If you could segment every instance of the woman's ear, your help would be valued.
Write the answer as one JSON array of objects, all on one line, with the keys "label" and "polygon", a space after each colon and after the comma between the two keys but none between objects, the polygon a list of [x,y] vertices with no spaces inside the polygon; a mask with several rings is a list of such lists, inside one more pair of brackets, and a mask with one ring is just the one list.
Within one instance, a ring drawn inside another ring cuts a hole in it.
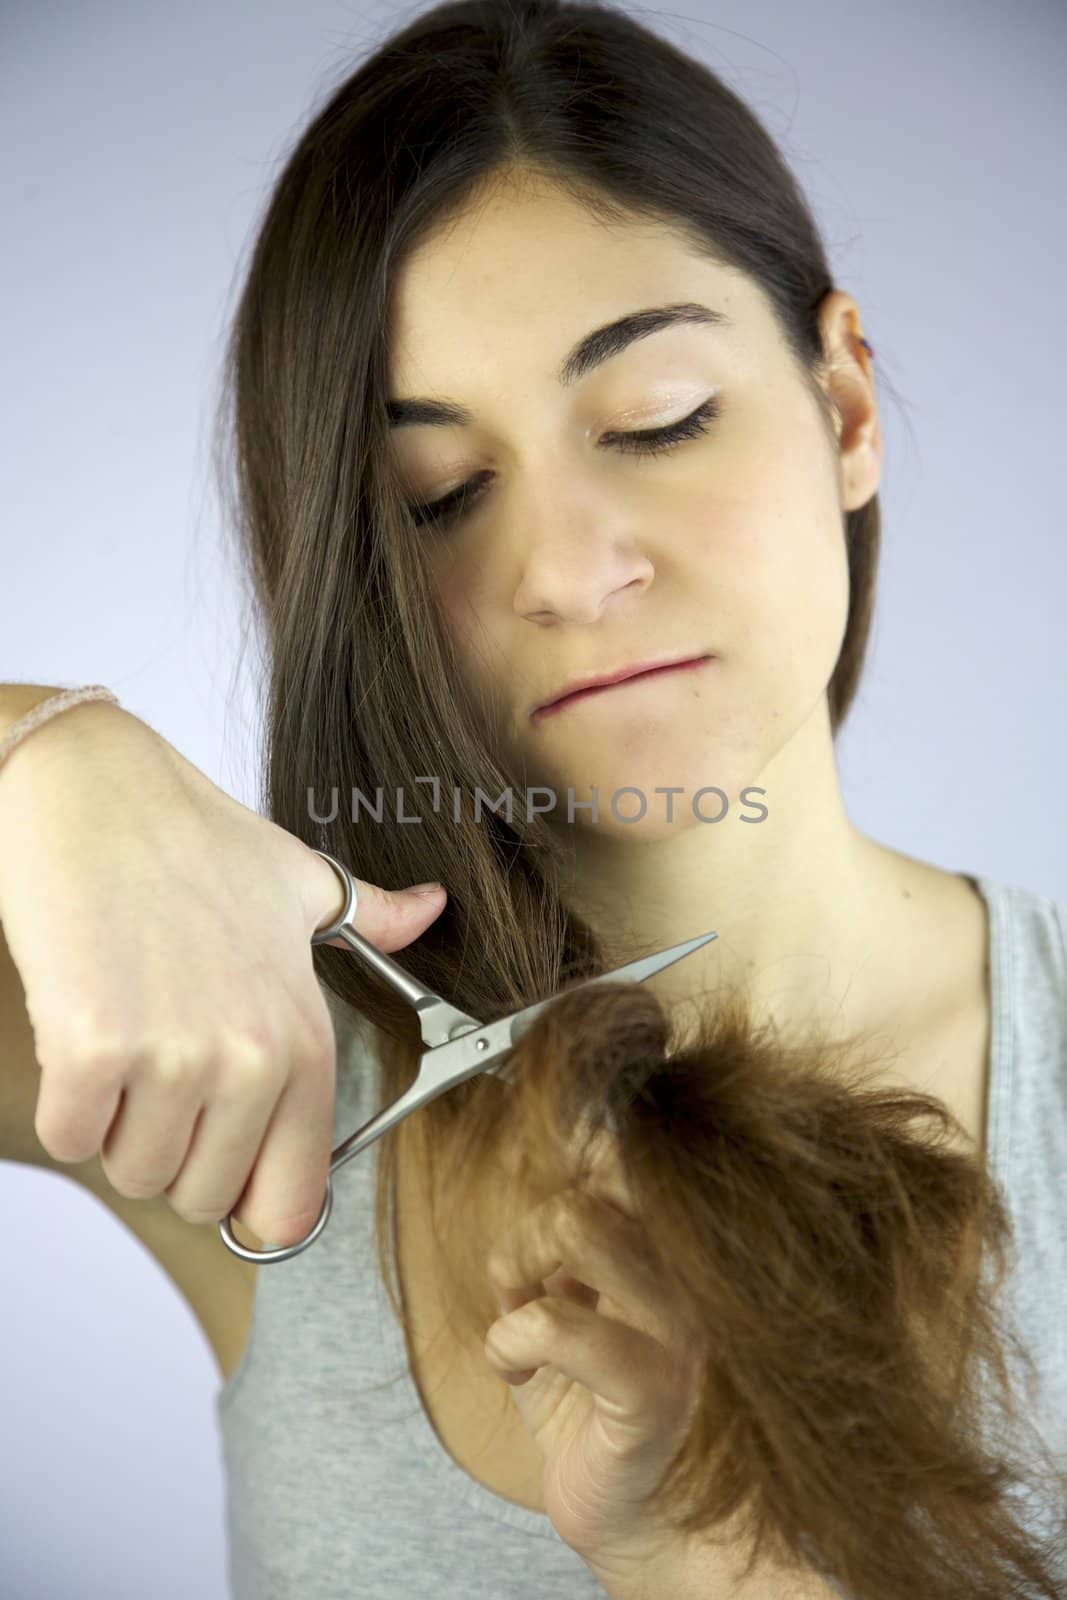
[{"label": "woman's ear", "polygon": [[842,511],[852,511],[866,504],[879,489],[883,455],[883,442],[869,355],[862,341],[862,326],[858,307],[852,296],[837,289],[825,295],[818,312],[828,375],[823,383],[834,414],[834,426],[838,441],[839,483]]}]

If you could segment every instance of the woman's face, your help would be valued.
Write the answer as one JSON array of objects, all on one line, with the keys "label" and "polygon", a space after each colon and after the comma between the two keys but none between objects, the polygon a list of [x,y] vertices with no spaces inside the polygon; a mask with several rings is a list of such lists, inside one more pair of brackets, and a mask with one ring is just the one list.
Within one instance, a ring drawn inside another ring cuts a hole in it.
[{"label": "woman's face", "polygon": [[[695,824],[689,801],[700,787],[718,785],[736,808],[739,794],[805,726],[825,725],[825,692],[842,643],[849,601],[842,512],[865,502],[878,487],[877,419],[860,356],[854,301],[836,292],[821,312],[828,337],[843,344],[836,450],[817,406],[792,364],[763,294],[743,275],[703,259],[669,230],[644,223],[607,228],[557,188],[529,185],[500,189],[411,256],[396,280],[389,394],[392,401],[422,397],[466,407],[470,420],[393,426],[394,455],[411,505],[440,500],[469,485],[460,514],[422,527],[436,595],[472,683],[491,682],[503,703],[504,737],[524,763],[528,782],[550,786],[565,819],[568,787],[578,805],[598,793],[599,828],[621,836]],[[708,308],[707,322],[681,321],[635,339],[561,383],[567,354],[593,331],[635,312],[680,305]],[[540,717],[534,710],[578,679],[679,657],[706,658],[694,669],[660,672],[584,696]],[[704,407],[705,427],[661,455],[628,452],[626,433],[670,427]],[[614,817],[609,797],[626,786],[642,791],[648,807],[638,829],[624,819],[642,811],[636,795],[620,795]],[[713,819],[722,804],[712,795],[703,806]],[[681,790],[668,812],[667,785]]]}]

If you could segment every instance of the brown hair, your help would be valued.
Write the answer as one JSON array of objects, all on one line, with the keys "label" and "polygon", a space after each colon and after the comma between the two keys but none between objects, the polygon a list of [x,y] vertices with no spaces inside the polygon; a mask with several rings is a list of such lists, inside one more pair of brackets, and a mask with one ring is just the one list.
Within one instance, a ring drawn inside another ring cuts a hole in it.
[{"label": "brown hair", "polygon": [[[1018,1448],[1012,1434],[1026,1425],[1005,1352],[1036,1376],[1027,1351],[1003,1323],[999,1293],[1014,1247],[1006,1208],[981,1159],[947,1147],[956,1123],[936,1097],[871,1085],[865,1041],[774,1035],[733,992],[706,996],[696,1033],[685,1043],[641,985],[606,985],[578,998],[567,988],[639,952],[608,952],[563,899],[561,840],[541,817],[454,814],[422,779],[435,774],[445,796],[524,792],[494,733],[493,705],[466,689],[387,447],[386,384],[391,285],[399,261],[496,185],[540,174],[608,222],[648,219],[671,226],[714,261],[744,271],[768,298],[789,354],[833,438],[817,309],[833,284],[822,242],[797,184],[758,118],[712,72],[618,9],[549,0],[456,0],[416,15],[339,85],[299,139],[269,197],[233,323],[224,374],[233,443],[221,415],[216,462],[236,466],[231,508],[265,636],[268,675],[264,807],[276,823],[344,861],[358,877],[392,888],[434,878],[448,888],[447,909],[401,959],[419,979],[486,1022],[545,996],[560,996],[514,1051],[511,1090],[482,1074],[434,1101],[379,1142],[376,1220],[381,1269],[402,1324],[389,1205],[399,1149],[425,1174],[458,1336],[480,1340],[497,1313],[485,1275],[487,1205],[500,1201],[503,1151],[517,1153],[516,1207],[575,1180],[574,1112],[585,1110],[591,1136],[609,1115],[628,1188],[703,1356],[702,1400],[654,1508],[681,1531],[714,1533],[743,1510],[757,1556],[821,1567],[858,1600],[952,1600],[1057,1594],[1051,1556],[1010,1502],[1015,1489],[1064,1489],[1036,1433]],[[323,983],[378,1030],[384,1105],[412,1082],[420,1044],[412,1013],[350,954],[321,946],[314,958]],[[880,540],[877,497],[842,516],[851,583],[845,639],[826,692],[835,736],[854,698],[867,644]],[[327,823],[312,820],[309,790],[402,794],[419,825],[360,824],[341,806]]]}]

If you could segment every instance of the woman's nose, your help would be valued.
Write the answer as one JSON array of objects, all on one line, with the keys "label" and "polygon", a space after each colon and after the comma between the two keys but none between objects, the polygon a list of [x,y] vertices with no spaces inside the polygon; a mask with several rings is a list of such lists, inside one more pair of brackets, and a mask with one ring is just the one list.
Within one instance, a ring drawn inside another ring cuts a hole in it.
[{"label": "woman's nose", "polygon": [[540,535],[522,552],[520,577],[512,603],[517,614],[534,622],[563,620],[580,623],[598,620],[618,595],[628,591],[638,592],[651,584],[655,572],[649,559],[638,548],[616,536],[573,528]]}]

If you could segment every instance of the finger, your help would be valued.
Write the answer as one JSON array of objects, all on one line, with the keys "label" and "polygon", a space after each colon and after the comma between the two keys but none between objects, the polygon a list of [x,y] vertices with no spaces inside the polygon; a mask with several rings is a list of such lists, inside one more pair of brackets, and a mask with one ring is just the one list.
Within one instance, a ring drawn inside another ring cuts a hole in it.
[{"label": "finger", "polygon": [[274,1213],[258,1212],[253,1220],[247,1204],[239,1206],[274,1108],[268,1099],[260,1099],[257,1103],[225,1104],[215,1101],[203,1107],[180,1168],[164,1192],[176,1214],[196,1226],[217,1221],[240,1209],[240,1220],[265,1242],[286,1243],[295,1241],[272,1238],[269,1231]]},{"label": "finger", "polygon": [[484,1343],[486,1358],[501,1377],[517,1386],[539,1368],[551,1364],[569,1379],[581,1384],[613,1410],[618,1420],[659,1432],[681,1407],[683,1391],[672,1374],[672,1363],[666,1351],[651,1337],[568,1300],[544,1297],[530,1301],[489,1326]]},{"label": "finger", "polygon": [[320,1063],[292,1072],[274,1108],[250,1179],[240,1199],[237,1216],[265,1243],[287,1246],[305,1237],[322,1212],[329,1173],[335,1104],[335,1076]]},{"label": "finger", "polygon": [[542,1295],[544,1283],[559,1271],[618,1304],[624,1316],[667,1341],[670,1329],[659,1318],[665,1292],[642,1227],[615,1207],[585,1190],[572,1187],[556,1192],[526,1213],[504,1237],[496,1242],[487,1259],[487,1272],[495,1292],[514,1306]]},{"label": "finger", "polygon": [[[384,953],[392,953],[415,941],[440,913],[447,900],[447,892],[442,885],[389,889],[351,875],[357,898],[350,924]],[[346,901],[345,889],[335,869],[318,853],[305,846],[302,858],[305,867],[314,880],[315,931],[329,927],[342,914]],[[325,942],[327,946],[348,949],[345,940],[337,936]]]},{"label": "finger", "polygon": [[119,1095],[118,1109],[99,1147],[101,1168],[118,1194],[131,1199],[153,1198],[166,1191],[182,1167],[202,1104],[201,1090],[194,1077],[171,1074],[168,1078],[158,1074],[150,1082],[140,1075],[132,1075]]}]

